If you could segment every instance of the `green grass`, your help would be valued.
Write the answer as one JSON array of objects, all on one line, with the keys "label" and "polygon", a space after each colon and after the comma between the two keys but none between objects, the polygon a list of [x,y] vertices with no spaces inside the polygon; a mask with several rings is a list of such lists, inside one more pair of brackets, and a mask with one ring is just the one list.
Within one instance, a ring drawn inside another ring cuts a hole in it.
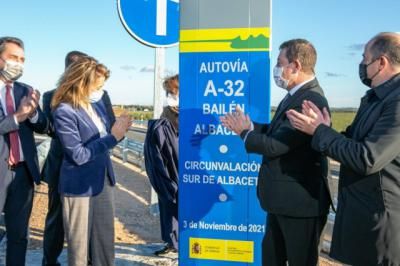
[{"label": "green grass", "polygon": [[[354,118],[356,113],[355,112],[345,111],[332,111],[332,125],[335,130],[339,132],[344,131],[348,125],[350,125]],[[133,119],[142,120],[147,120],[152,119],[153,115],[152,111],[147,112],[141,111],[128,111],[129,114],[133,116]],[[272,114],[272,118],[274,114],[274,112],[273,111]]]},{"label": "green grass", "polygon": [[144,111],[128,111],[128,114],[131,115],[134,120],[149,120],[153,118],[153,112],[151,111],[146,112]]},{"label": "green grass", "polygon": [[[354,118],[356,113],[355,112],[341,111],[332,111],[332,126],[336,131],[340,132],[345,130],[352,122]],[[275,114],[274,110],[271,114],[271,118]]]},{"label": "green grass", "polygon": [[339,132],[344,131],[351,123],[354,119],[356,113],[354,112],[342,112],[338,111],[340,112],[332,112],[332,127]]}]

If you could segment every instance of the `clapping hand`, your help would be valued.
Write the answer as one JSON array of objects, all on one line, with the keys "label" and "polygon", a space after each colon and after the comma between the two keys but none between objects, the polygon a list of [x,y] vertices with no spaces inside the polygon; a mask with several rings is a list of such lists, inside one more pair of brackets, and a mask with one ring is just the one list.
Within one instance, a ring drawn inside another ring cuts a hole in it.
[{"label": "clapping hand", "polygon": [[37,111],[37,107],[39,106],[40,97],[40,93],[38,90],[30,89],[29,95],[28,97],[28,101],[32,108],[32,110],[28,116],[30,118],[34,117]]},{"label": "clapping hand", "polygon": [[18,122],[22,122],[26,120],[28,118],[32,117],[36,114],[36,110],[39,104],[40,97],[40,93],[36,90],[30,89],[30,90],[27,96],[25,96],[22,98],[17,110],[15,113]]},{"label": "clapping hand", "polygon": [[305,100],[302,105],[302,114],[292,109],[287,111],[286,114],[292,126],[297,129],[307,134],[312,135],[314,134],[317,127],[322,124],[329,126],[331,125],[331,119],[328,111],[326,107],[323,108],[322,112],[313,102]]},{"label": "clapping hand", "polygon": [[116,121],[111,130],[112,135],[117,139],[117,141],[121,140],[129,129],[131,125],[131,118],[128,114],[124,113],[121,116],[116,119]]},{"label": "clapping hand", "polygon": [[238,105],[237,107],[236,105],[236,109],[234,113],[229,113],[224,116],[220,117],[220,122],[221,120],[222,125],[229,129],[238,135],[239,135],[245,130],[250,130],[251,128],[251,121],[249,115],[245,115]]}]

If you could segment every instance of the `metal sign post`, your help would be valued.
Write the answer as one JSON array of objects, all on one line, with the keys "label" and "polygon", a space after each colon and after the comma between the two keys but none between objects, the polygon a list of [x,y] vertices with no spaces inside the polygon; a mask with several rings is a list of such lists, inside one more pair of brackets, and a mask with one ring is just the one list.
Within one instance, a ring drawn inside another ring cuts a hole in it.
[{"label": "metal sign post", "polygon": [[154,111],[153,118],[157,120],[160,116],[162,112],[163,106],[163,87],[162,85],[165,73],[165,48],[155,48],[155,59],[154,80],[154,98],[153,102],[154,106]]},{"label": "metal sign post", "polygon": [[[153,119],[158,119],[162,113],[163,107],[163,89],[162,85],[164,77],[165,69],[165,48],[155,48],[155,60],[154,79],[154,83],[153,114]],[[154,215],[159,214],[158,205],[158,198],[156,193],[152,187],[151,192],[150,213]]]}]

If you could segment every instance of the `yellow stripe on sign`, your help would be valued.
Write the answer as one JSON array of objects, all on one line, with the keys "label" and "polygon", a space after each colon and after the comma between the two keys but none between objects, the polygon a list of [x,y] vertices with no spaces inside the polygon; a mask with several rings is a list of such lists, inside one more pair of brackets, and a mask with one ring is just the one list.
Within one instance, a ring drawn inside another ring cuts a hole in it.
[{"label": "yellow stripe on sign", "polygon": [[239,28],[217,29],[180,30],[180,52],[231,52],[254,51],[269,51],[270,43],[270,28],[267,27],[263,28]]},{"label": "yellow stripe on sign", "polygon": [[250,35],[255,35],[264,34],[268,37],[270,37],[270,28],[266,27],[260,28],[233,28],[211,29],[206,29],[184,30],[180,30],[180,42],[185,41],[206,40],[210,40],[229,39],[237,37],[239,35],[244,38],[246,38]]},{"label": "yellow stripe on sign", "polygon": [[193,238],[189,238],[190,249],[189,254],[189,258],[196,259],[205,259],[214,260],[229,261],[250,263],[254,263],[254,241],[223,240],[219,239]]}]

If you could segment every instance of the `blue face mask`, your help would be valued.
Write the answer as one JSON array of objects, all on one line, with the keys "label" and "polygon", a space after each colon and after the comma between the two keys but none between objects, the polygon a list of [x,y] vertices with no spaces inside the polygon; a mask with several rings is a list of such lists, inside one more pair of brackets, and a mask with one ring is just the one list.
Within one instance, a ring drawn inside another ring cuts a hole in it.
[{"label": "blue face mask", "polygon": [[91,103],[94,103],[100,101],[104,93],[104,90],[102,89],[98,89],[100,90],[97,90],[91,93],[89,99]]}]

